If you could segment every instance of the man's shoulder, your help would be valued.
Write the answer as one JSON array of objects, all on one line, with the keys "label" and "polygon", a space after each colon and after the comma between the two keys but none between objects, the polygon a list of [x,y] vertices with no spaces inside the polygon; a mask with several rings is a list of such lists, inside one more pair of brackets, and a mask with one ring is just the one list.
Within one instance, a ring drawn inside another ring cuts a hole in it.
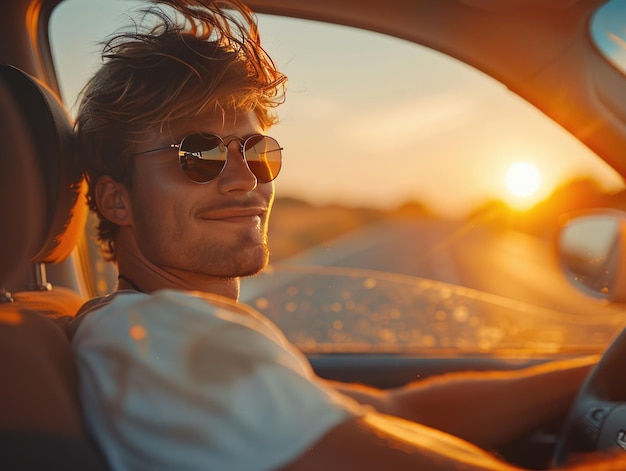
[{"label": "man's shoulder", "polygon": [[124,290],[122,291],[117,291],[107,295],[95,297],[88,300],[81,306],[73,320],[70,323],[68,327],[68,335],[72,338],[74,337],[80,325],[91,315],[99,311],[104,309],[111,304],[122,299],[125,301],[129,301],[131,299],[124,297],[129,294],[142,297],[147,295],[136,291]]},{"label": "man's shoulder", "polygon": [[[107,455],[132,460],[134,450],[157,454],[161,463],[194,461],[194,469],[273,469],[294,459],[337,424],[361,412],[358,406],[317,379],[304,355],[289,343],[272,324],[256,316],[253,310],[230,300],[208,294],[173,291],[161,291],[147,295],[139,293],[120,293],[112,298],[95,300],[85,307],[86,317],[72,341],[81,380],[81,395],[89,422]],[[268,420],[273,425],[272,433],[268,433]],[[170,430],[184,431],[171,435]],[[122,409],[132,413],[119,414]]]},{"label": "man's shoulder", "polygon": [[79,330],[95,329],[101,337],[109,328],[117,331],[137,325],[159,324],[165,328],[169,327],[173,330],[186,330],[196,325],[206,328],[212,325],[236,325],[246,329],[261,332],[274,338],[282,336],[274,324],[253,308],[226,297],[204,292],[165,289],[148,294],[130,290],[116,292],[107,296],[95,298],[84,304],[71,324],[69,330],[70,335],[73,339]]},{"label": "man's shoulder", "polygon": [[164,289],[148,294],[132,290],[117,291],[109,295],[92,298],[83,304],[76,316],[76,320],[105,310],[112,312],[131,308],[146,311],[169,309],[173,306],[185,308],[189,311],[199,310],[203,312],[211,312],[221,309],[240,314],[258,316],[257,312],[250,307],[228,298],[214,294],[195,291],[188,291],[168,289]]}]

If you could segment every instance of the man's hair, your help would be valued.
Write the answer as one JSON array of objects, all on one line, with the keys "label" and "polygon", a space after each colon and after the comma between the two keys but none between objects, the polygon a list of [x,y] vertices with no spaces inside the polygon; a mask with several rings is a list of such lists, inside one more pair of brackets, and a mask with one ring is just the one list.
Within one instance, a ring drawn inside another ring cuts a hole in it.
[{"label": "man's hair", "polygon": [[102,66],[83,89],[75,125],[79,155],[89,186],[87,198],[89,208],[98,215],[97,237],[107,260],[116,261],[114,239],[118,226],[102,216],[95,203],[95,184],[101,176],[108,175],[130,188],[131,184],[135,145],[147,132],[162,131],[180,119],[189,119],[206,110],[213,109],[218,113],[233,110],[253,111],[265,129],[276,122],[274,108],[284,100],[286,77],[280,73],[261,46],[255,18],[250,10],[237,0],[213,2],[209,0],[160,0],[153,3],[161,3],[142,10],[141,20],[133,25],[133,31],[116,34],[105,42],[102,54]]}]

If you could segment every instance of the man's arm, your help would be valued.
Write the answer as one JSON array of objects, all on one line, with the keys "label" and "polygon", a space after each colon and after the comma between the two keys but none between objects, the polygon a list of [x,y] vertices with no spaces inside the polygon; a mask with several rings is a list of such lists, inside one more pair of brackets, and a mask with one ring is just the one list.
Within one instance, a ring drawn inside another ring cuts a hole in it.
[{"label": "man's arm", "polygon": [[298,459],[282,469],[286,471],[316,471],[320,469],[347,469],[370,470],[392,469],[398,471],[407,470],[450,471],[462,469],[466,471],[513,471],[518,469],[496,459],[484,451],[455,437],[433,429],[397,418],[372,412],[367,415],[349,420],[335,427]]},{"label": "man's arm", "polygon": [[487,449],[509,442],[535,427],[565,414],[589,370],[597,362],[597,357],[585,357],[576,359],[548,363],[520,370],[501,372],[473,372],[443,375],[387,391],[382,391],[362,386],[331,382],[332,387],[362,403],[371,405],[379,412],[403,418],[450,433]]},{"label": "man's arm", "polygon": [[[456,471],[522,471],[521,469],[506,463],[478,448],[457,438],[433,429],[400,419],[375,413],[371,413],[362,417],[351,419],[335,427],[305,453],[293,462],[283,468],[282,471],[316,471],[320,469],[357,469],[362,471],[388,469],[401,470]],[[570,471],[613,471],[626,469],[626,454],[622,453],[576,466],[564,468]]]}]

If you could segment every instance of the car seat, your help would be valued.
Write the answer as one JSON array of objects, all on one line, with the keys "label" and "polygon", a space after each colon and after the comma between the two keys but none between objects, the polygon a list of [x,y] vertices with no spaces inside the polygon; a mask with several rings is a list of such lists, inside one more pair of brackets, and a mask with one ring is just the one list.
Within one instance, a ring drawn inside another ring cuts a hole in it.
[{"label": "car seat", "polygon": [[79,294],[67,288],[51,286],[46,280],[44,264],[58,264],[70,255],[83,229],[86,212],[84,196],[85,184],[73,158],[74,146],[72,125],[64,109],[54,94],[41,83],[15,67],[0,64],[0,212],[2,220],[0,231],[0,470],[105,470],[104,461],[85,431],[79,405],[76,367],[64,328],[84,301]]}]

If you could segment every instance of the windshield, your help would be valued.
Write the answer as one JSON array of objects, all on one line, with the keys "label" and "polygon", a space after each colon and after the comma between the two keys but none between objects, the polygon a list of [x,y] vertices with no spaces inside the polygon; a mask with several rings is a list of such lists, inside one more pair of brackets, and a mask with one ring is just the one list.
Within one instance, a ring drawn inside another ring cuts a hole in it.
[{"label": "windshield", "polygon": [[[264,274],[243,281],[241,298],[274,319],[293,342],[308,352],[414,352],[435,348],[453,354],[534,354],[598,351],[622,323],[622,308],[601,303],[574,290],[562,276],[551,248],[557,218],[563,211],[616,199],[624,187],[622,179],[592,151],[498,82],[467,65],[422,46],[368,31],[296,19],[259,15],[260,31],[266,49],[289,79],[287,102],[279,108],[280,123],[270,132],[284,147],[284,165],[276,184],[277,197],[270,225],[271,264]],[[51,41],[63,98],[72,114],[78,92],[99,62],[99,42],[129,20],[124,12],[141,2],[102,0],[66,0],[56,8],[51,21]],[[92,243],[93,294],[103,294],[114,288],[115,275],[98,257]]]}]

